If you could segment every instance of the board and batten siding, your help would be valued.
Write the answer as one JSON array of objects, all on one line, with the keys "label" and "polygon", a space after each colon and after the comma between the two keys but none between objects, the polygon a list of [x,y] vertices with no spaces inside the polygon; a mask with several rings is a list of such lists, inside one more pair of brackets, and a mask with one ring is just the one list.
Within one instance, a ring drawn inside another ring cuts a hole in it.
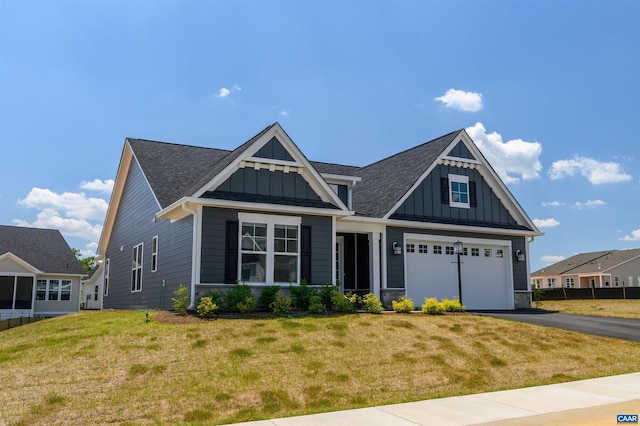
[{"label": "board and batten siding", "polygon": [[[401,244],[405,233],[436,235],[445,236],[463,239],[464,238],[507,240],[511,241],[513,252],[520,250],[524,253],[526,252],[526,242],[525,237],[501,235],[491,235],[468,232],[452,232],[433,230],[429,230],[410,228],[387,227],[387,288],[404,288],[405,275],[404,264],[405,249],[403,246],[402,255],[393,255],[391,245],[394,240]],[[513,278],[514,282],[513,285],[514,290],[521,290],[526,291],[528,287],[527,278],[527,266],[526,262],[520,262],[512,261]]]},{"label": "board and batten siding", "polygon": [[[204,207],[202,217],[201,261],[200,278],[200,284],[225,284],[226,221],[238,221],[238,210]],[[312,247],[311,262],[311,268],[312,284],[323,284],[331,282],[333,253],[332,248],[332,230],[331,217],[300,215],[301,219],[301,226],[311,226],[311,243]],[[269,214],[261,211],[247,211],[250,213]]]},{"label": "board and batten siding", "polygon": [[[191,281],[193,217],[189,216],[173,223],[167,220],[158,219],[154,221],[155,215],[160,209],[152,192],[137,162],[133,161],[125,184],[105,257],[110,259],[110,267],[108,295],[104,297],[104,308],[148,309],[152,308],[171,309],[173,293],[181,283],[189,288]],[[143,242],[142,292],[131,292],[132,270],[132,248]],[[152,238],[158,235],[158,266],[155,272],[151,272],[152,252]]]},{"label": "board and batten siding", "polygon": [[[420,184],[398,209],[393,213],[396,215],[432,218],[436,220],[440,218],[449,222],[458,220],[468,222],[477,222],[481,224],[516,225],[516,221],[509,213],[503,204],[477,170],[468,169],[452,166],[438,165]],[[440,178],[448,178],[449,174],[468,176],[469,181],[476,182],[476,188],[477,206],[469,208],[453,208],[441,201]]]},{"label": "board and batten siding", "polygon": [[217,188],[214,192],[225,192],[287,198],[303,200],[319,201],[320,197],[315,193],[307,181],[299,173],[285,173],[282,171],[270,171],[265,169],[257,170],[248,167],[239,169],[233,173],[230,177]]}]

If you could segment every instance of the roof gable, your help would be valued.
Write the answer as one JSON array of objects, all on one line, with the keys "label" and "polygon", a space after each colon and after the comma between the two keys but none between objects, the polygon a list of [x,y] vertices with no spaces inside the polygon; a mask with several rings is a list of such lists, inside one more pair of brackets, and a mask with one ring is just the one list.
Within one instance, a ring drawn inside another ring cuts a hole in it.
[{"label": "roof gable", "polygon": [[477,160],[470,151],[463,141],[459,141],[454,147],[447,152],[447,157],[459,158],[464,159]]},{"label": "roof gable", "polygon": [[20,259],[27,264],[26,268],[33,267],[35,272],[83,275],[85,271],[58,230],[8,226],[0,225],[0,256],[11,252],[11,256],[5,256],[5,258]]},{"label": "roof gable", "polygon": [[268,142],[253,155],[254,157],[287,161],[294,162],[295,160],[287,150],[283,146],[275,135]]}]

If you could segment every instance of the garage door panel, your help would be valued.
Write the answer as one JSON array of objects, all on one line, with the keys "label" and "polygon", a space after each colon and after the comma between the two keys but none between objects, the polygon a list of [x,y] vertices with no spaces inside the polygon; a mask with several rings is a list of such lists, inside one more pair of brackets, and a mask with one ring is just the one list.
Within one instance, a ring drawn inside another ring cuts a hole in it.
[{"label": "garage door panel", "polygon": [[[462,301],[467,309],[513,309],[512,283],[508,281],[510,265],[504,255],[508,247],[486,244],[465,244],[468,254],[460,257],[461,263]],[[424,303],[425,297],[449,298],[458,297],[457,255],[447,254],[446,246],[452,247],[452,242],[445,242],[434,239],[424,240],[408,240],[405,253],[406,259],[407,295],[418,305]]]}]

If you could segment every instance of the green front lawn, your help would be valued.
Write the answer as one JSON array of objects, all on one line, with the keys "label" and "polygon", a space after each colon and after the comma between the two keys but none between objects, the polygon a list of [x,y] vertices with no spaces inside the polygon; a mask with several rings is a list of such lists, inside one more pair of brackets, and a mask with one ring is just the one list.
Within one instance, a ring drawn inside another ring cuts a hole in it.
[{"label": "green front lawn", "polygon": [[0,333],[0,418],[10,424],[216,424],[321,412],[536,385],[640,371],[640,344],[473,315],[431,316],[419,314],[354,314],[330,317],[225,319],[168,324],[159,321],[166,313],[150,312],[151,323],[144,323],[145,313],[132,311],[87,312],[30,324]]}]

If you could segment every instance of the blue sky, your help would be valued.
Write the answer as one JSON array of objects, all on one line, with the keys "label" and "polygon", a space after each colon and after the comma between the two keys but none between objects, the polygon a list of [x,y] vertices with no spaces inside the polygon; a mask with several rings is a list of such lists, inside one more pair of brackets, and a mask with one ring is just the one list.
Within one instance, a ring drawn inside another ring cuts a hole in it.
[{"label": "blue sky", "polygon": [[125,137],[232,149],[277,120],[311,160],[364,165],[452,131],[465,127],[544,235],[531,244],[531,271],[579,252],[640,247],[640,40],[639,1],[166,1],[0,1],[0,224],[59,228],[71,245],[89,256],[96,247]]}]

